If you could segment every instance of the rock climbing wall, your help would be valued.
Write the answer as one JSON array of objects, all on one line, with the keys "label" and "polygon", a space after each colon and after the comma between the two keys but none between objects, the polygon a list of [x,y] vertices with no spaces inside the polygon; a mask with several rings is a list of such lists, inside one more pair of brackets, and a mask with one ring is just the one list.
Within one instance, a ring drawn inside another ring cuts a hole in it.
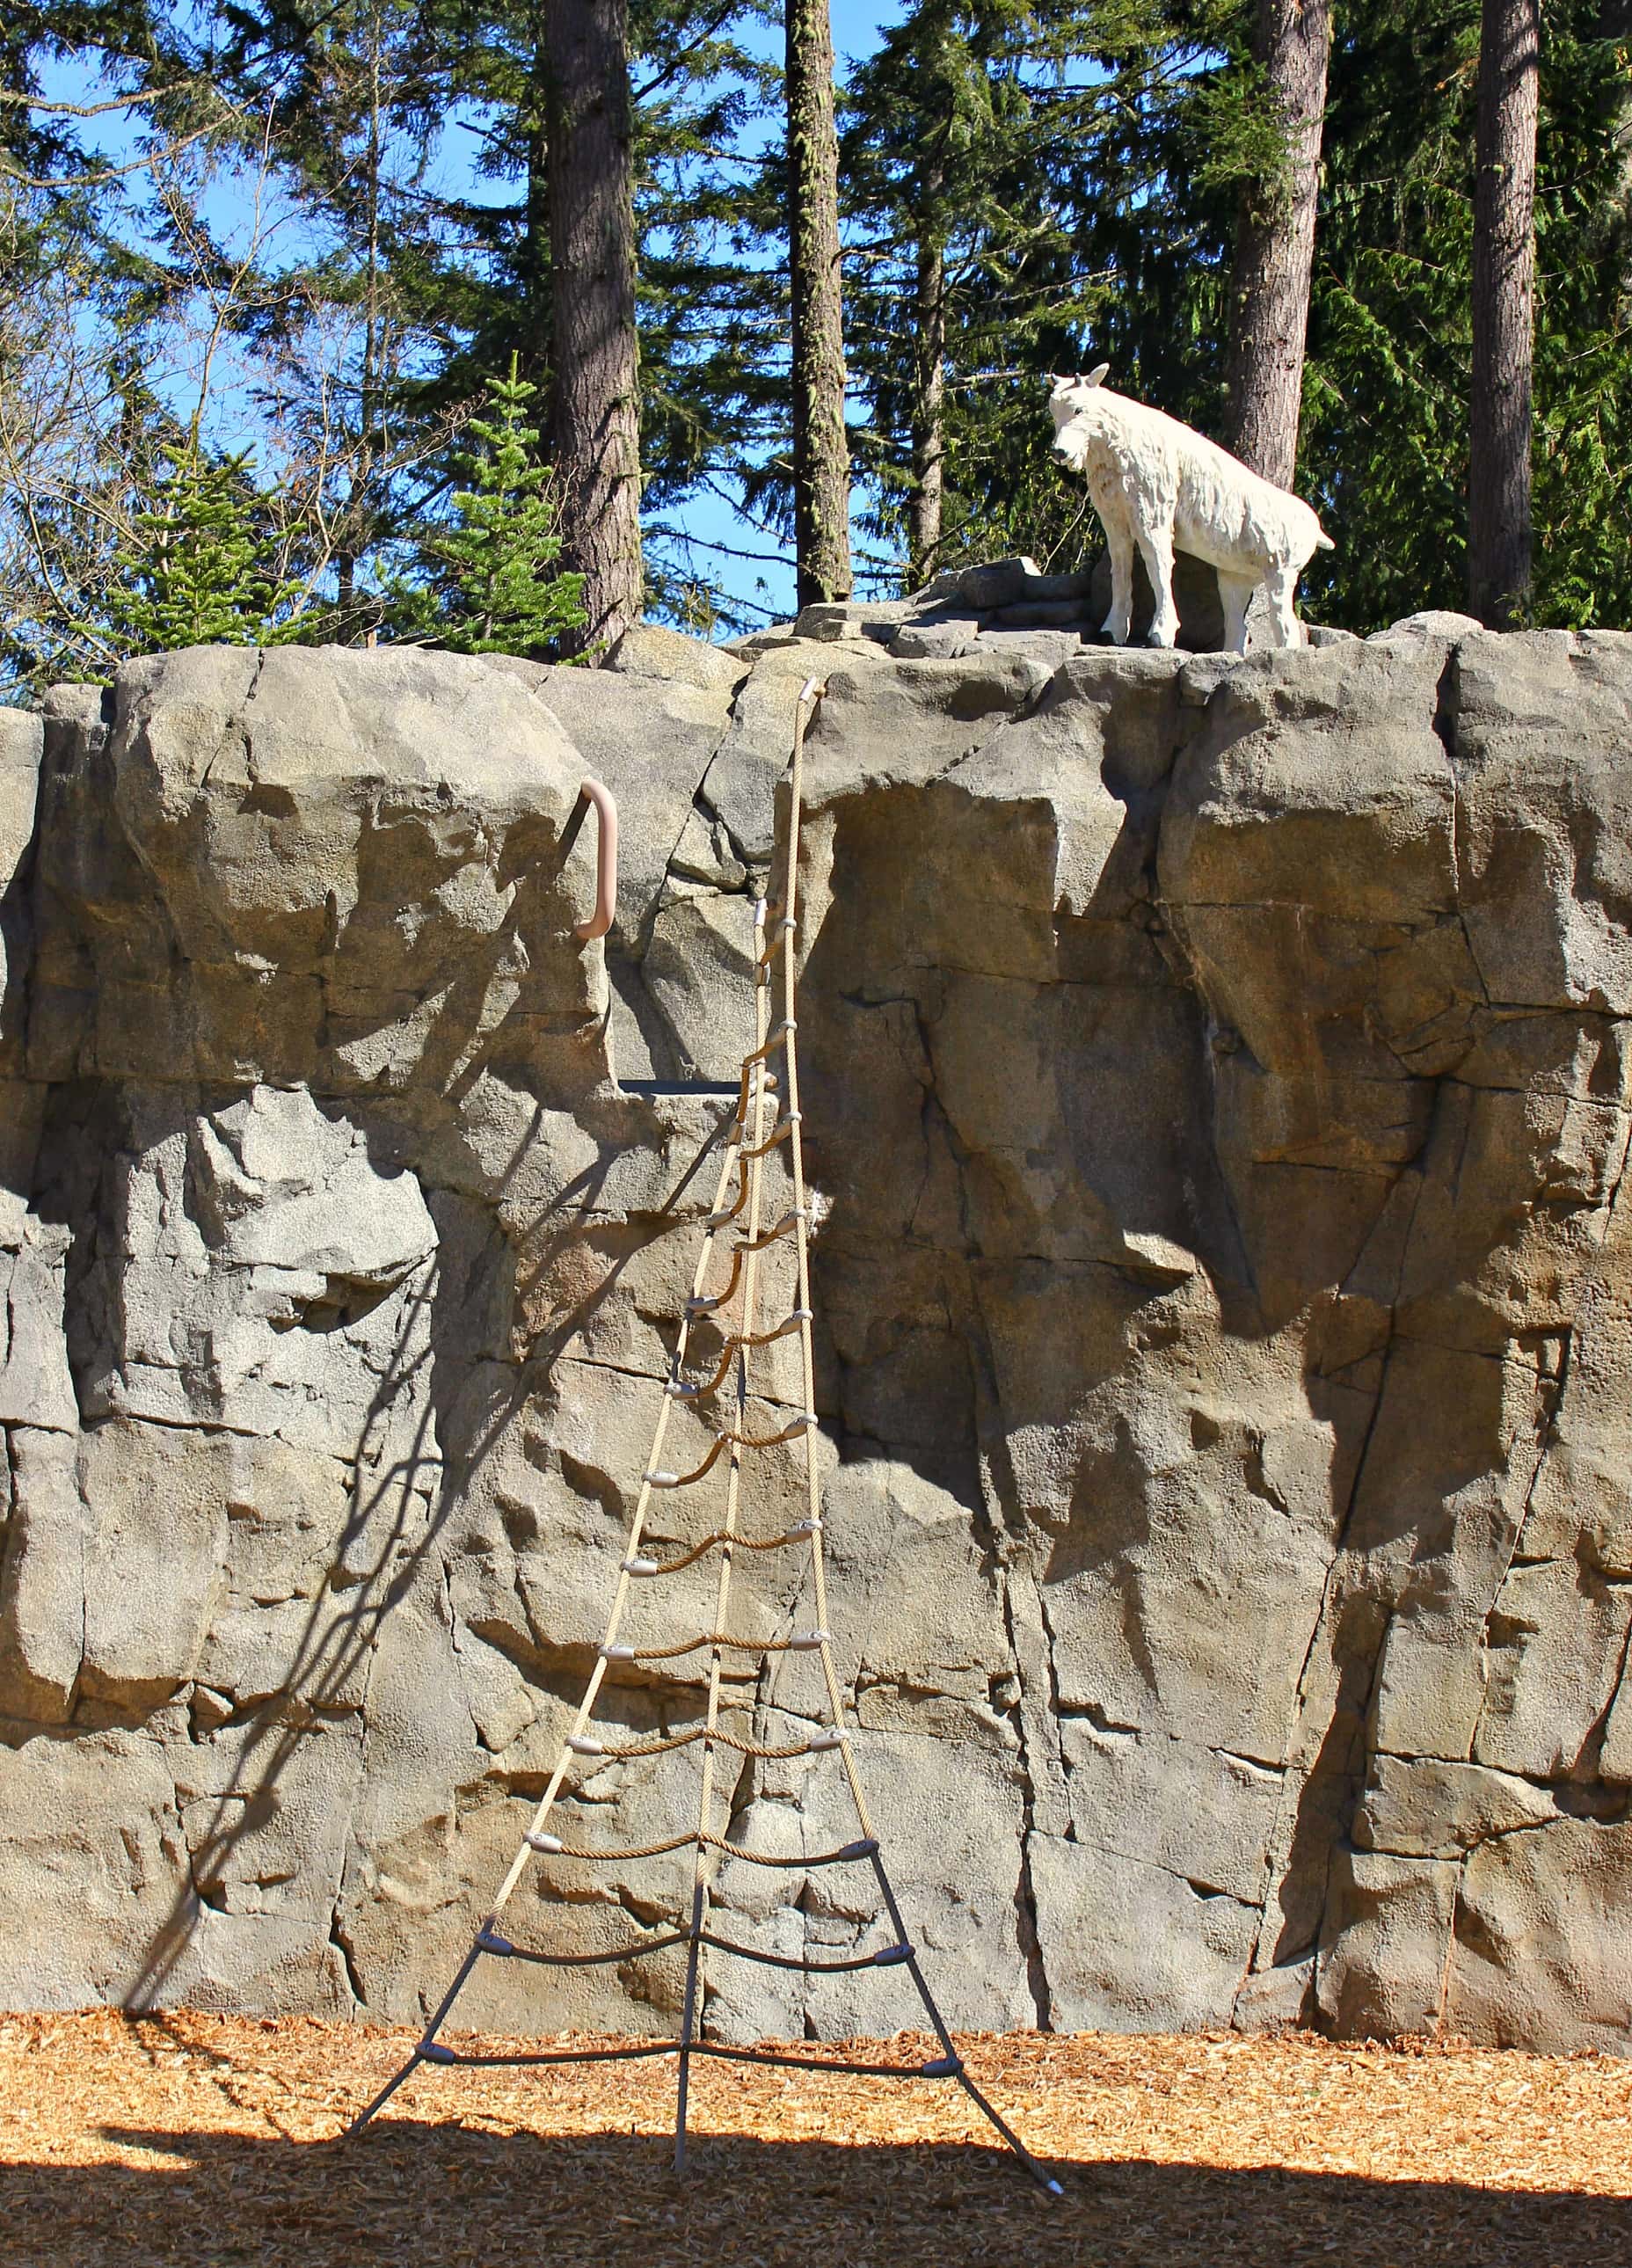
[{"label": "rock climbing wall", "polygon": [[[796,692],[812,673],[828,687],[809,747],[800,1021],[809,1168],[831,1208],[815,1244],[822,1462],[835,1633],[867,1778],[930,1977],[959,2025],[1141,2028],[1279,2021],[1623,2050],[1632,2043],[1632,1282],[1625,1197],[1632,976],[1632,637],[1488,634],[1453,616],[1246,659],[1087,644],[1066,594],[1012,563],[908,606],[820,609],[733,652],[643,630],[599,672],[413,654],[207,650],[127,666],[109,697],[63,688],[39,718],[0,714],[0,1263],[6,1270],[0,1514],[0,2002],[172,2002],[411,2018],[438,1996],[505,1867],[593,1656],[716,1167],[697,1158],[721,1106],[621,1086],[731,1075],[749,1037],[750,902],[768,875]],[[540,1864],[508,1915],[518,1939],[591,1951],[660,1930],[682,1902],[683,1853],[597,1872]],[[474,2021],[668,2029],[680,1973],[668,1954],[564,1977],[487,1964],[460,2008]],[[707,2005],[722,2036],[889,2031],[915,2014],[903,1980],[731,1970]],[[724,1870],[731,1933],[783,1955],[874,1943],[871,1908],[841,1873]],[[584,1841],[648,1842],[687,1825],[695,1753],[575,1769],[566,1817]],[[795,1858],[849,1831],[832,1764],[747,1761],[729,1795],[732,1834]],[[570,817],[586,770],[618,793],[626,848],[618,924],[605,946],[577,944],[592,860]],[[683,1661],[613,1673],[614,1727],[669,1730],[696,1717],[702,1670]],[[731,1705],[774,1743],[819,1713],[808,1660],[733,1681]],[[810,1618],[791,1557],[743,1606],[760,1636]],[[794,1447],[763,1459],[768,1521],[798,1494]],[[798,1406],[798,1381],[773,1367],[766,1407]]]}]

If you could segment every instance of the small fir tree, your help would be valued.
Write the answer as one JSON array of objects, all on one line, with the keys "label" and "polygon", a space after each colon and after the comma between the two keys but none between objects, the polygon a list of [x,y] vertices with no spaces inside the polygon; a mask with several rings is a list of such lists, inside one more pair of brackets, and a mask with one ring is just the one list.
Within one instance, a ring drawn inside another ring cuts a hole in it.
[{"label": "small fir tree", "polygon": [[455,493],[452,501],[459,523],[422,544],[422,558],[428,581],[414,627],[454,652],[534,654],[585,622],[584,575],[555,568],[562,547],[548,469],[535,457],[539,430],[526,422],[526,408],[538,388],[518,375],[517,357],[512,353],[508,376],[486,380],[493,414],[472,420],[469,430],[480,446],[462,454],[459,465],[472,485]]},{"label": "small fir tree", "polygon": [[180,453],[150,504],[133,515],[129,540],[121,545],[107,605],[106,639],[120,655],[132,656],[205,644],[258,644],[276,639],[275,618],[290,593],[278,582],[270,563],[270,539],[260,525],[247,453],[212,460],[193,446]]}]

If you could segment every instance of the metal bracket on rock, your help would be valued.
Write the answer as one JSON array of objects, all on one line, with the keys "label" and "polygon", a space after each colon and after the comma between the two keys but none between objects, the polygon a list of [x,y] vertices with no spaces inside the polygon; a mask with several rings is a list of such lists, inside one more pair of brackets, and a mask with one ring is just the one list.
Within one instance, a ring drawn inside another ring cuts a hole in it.
[{"label": "metal bracket on rock", "polygon": [[596,894],[594,909],[588,920],[575,926],[574,935],[585,944],[607,934],[614,917],[617,882],[618,819],[615,800],[608,789],[599,780],[590,776],[583,780],[574,816],[576,821],[586,806],[593,807],[598,821],[597,841]]}]

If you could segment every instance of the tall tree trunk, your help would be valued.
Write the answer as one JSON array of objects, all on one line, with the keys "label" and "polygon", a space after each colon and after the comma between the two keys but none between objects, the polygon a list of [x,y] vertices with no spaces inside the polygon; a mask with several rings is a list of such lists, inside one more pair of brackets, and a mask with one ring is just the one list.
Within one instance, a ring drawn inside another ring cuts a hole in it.
[{"label": "tall tree trunk", "polygon": [[1483,0],[1479,70],[1472,306],[1473,349],[1468,515],[1468,586],[1471,610],[1485,623],[1496,628],[1521,619],[1529,596],[1532,565],[1531,469],[1534,252],[1533,211],[1539,85],[1540,0]]},{"label": "tall tree trunk", "polygon": [[834,55],[827,0],[786,0],[786,91],[789,151],[788,225],[792,339],[791,382],[798,603],[848,599],[852,586],[849,521],[849,490],[837,188],[838,155],[834,84]]},{"label": "tall tree trunk", "polygon": [[1331,30],[1329,0],[1259,0],[1253,45],[1282,115],[1286,138],[1286,168],[1277,196],[1255,188],[1244,196],[1239,218],[1231,285],[1227,369],[1230,446],[1248,466],[1281,487],[1290,488],[1296,464]]},{"label": "tall tree trunk", "polygon": [[910,583],[915,589],[933,575],[942,534],[944,497],[945,304],[944,249],[934,234],[935,211],[942,185],[937,170],[921,223],[916,258],[915,362],[911,431],[913,488],[908,504]]},{"label": "tall tree trunk", "polygon": [[586,626],[574,636],[577,651],[603,651],[642,615],[643,585],[639,527],[639,441],[630,96],[627,36],[627,0],[545,0],[551,281],[555,352],[554,446],[561,488],[563,557],[585,576]]},{"label": "tall tree trunk", "polygon": [[525,118],[525,178],[521,201],[521,239],[514,262],[522,300],[516,332],[523,342],[518,351],[520,373],[537,385],[547,386],[554,350],[549,283],[549,230],[548,113],[549,77],[545,50],[541,6],[533,13]]}]

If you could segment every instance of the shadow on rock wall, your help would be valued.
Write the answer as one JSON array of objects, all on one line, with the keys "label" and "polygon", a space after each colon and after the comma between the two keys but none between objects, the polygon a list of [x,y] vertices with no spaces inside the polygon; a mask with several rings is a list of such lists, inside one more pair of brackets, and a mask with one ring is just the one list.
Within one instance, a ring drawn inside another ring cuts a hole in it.
[{"label": "shadow on rock wall", "polygon": [[[832,1207],[816,1245],[821,1463],[840,1664],[915,1937],[959,2023],[1129,2027],[1281,2021],[1624,2047],[1632,1987],[1614,1913],[1632,1864],[1625,1227],[1632,655],[1613,637],[1495,638],[1453,623],[1250,659],[1074,650],[1055,631],[913,660],[824,630],[728,659],[650,632],[603,674],[413,656],[187,654],[123,671],[112,723],[76,693],[55,699],[32,859],[37,720],[10,738],[0,1060],[9,1335],[0,1390],[11,1478],[0,1588],[9,1999],[420,2013],[459,1958],[556,1756],[564,1706],[592,1662],[715,1172],[709,1105],[621,1093],[613,1071],[729,1066],[746,1045],[749,902],[767,875],[794,693],[814,666],[829,686],[809,752],[801,1020],[812,1174]],[[829,1773],[745,1757],[729,1831],[794,1860],[771,1885],[732,1862],[718,1885],[736,1934],[783,1957],[871,1947],[873,1917],[799,1859],[850,1831]],[[664,1927],[680,1896],[672,1853],[583,1873],[545,1861],[511,1909],[518,1935],[601,1953]],[[667,1954],[561,1980],[483,1974],[462,2008],[484,2024],[670,2026],[681,1974]],[[775,1971],[719,1979],[707,2020],[724,2037],[886,2031],[915,2016],[908,1987]],[[683,1835],[695,1796],[685,1754],[577,1771],[564,1797],[570,1834],[601,1847]],[[586,766],[619,787],[630,857],[609,959],[577,947],[566,821]],[[807,1658],[728,1681],[732,1721],[776,1746],[821,1713]],[[702,1671],[681,1660],[609,1677],[608,1722],[645,1733],[695,1720]],[[780,1565],[741,1602],[752,1638],[811,1619],[797,1568]],[[713,1574],[702,1565],[632,1628],[636,1641],[709,1623]],[[755,1506],[768,1533],[803,1510],[797,1456],[768,1455]],[[804,1406],[784,1347],[759,1381],[768,1419]]]}]

